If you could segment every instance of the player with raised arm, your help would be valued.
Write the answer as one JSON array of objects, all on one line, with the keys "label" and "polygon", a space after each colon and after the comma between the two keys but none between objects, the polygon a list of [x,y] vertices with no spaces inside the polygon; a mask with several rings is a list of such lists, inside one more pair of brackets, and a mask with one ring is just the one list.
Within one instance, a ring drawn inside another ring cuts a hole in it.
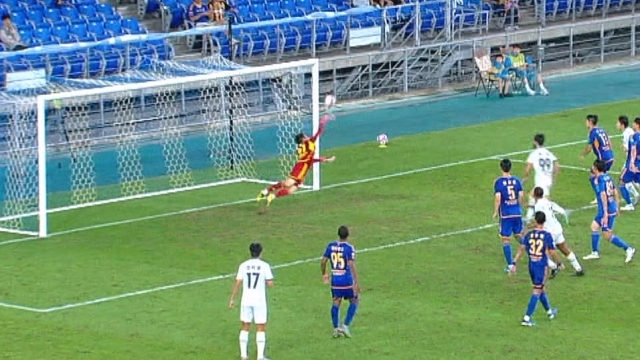
[{"label": "player with raised arm", "polygon": [[556,262],[560,263],[560,259],[555,250],[553,242],[552,236],[548,231],[544,229],[546,218],[544,212],[536,212],[534,216],[535,222],[535,228],[526,234],[521,241],[521,245],[517,253],[513,264],[510,268],[510,274],[515,274],[517,269],[516,264],[526,251],[529,258],[529,273],[533,287],[533,291],[524,317],[521,323],[524,326],[533,326],[536,324],[531,320],[539,300],[542,304],[549,319],[554,319],[557,315],[557,309],[551,307],[547,294],[545,285],[548,274],[548,257],[551,256]]},{"label": "player with raised arm", "polygon": [[[544,134],[539,133],[534,136],[533,143],[534,149],[528,157],[523,180],[523,184],[527,180],[532,170],[534,170],[534,188],[539,187],[543,189],[544,196],[550,198],[550,193],[555,177],[560,172],[560,165],[556,156],[544,146],[545,140]],[[526,216],[525,218],[527,222],[532,220],[534,212],[534,207],[535,201],[534,197],[530,194]],[[564,209],[555,203],[555,209],[560,214],[564,216],[566,222],[569,223],[568,215],[570,214]]]},{"label": "player with raised arm", "polygon": [[335,156],[316,158],[316,143],[324,131],[326,124],[330,119],[331,115],[324,115],[320,121],[320,125],[318,130],[311,138],[303,133],[296,134],[295,139],[297,146],[296,150],[298,159],[291,171],[288,178],[269,187],[260,192],[257,199],[259,201],[266,198],[268,206],[277,197],[283,197],[294,193],[303,183],[309,170],[311,169],[314,163],[321,162],[334,162]]},{"label": "player with raised arm", "polygon": [[599,248],[600,231],[602,231],[604,237],[614,245],[624,250],[626,255],[625,263],[631,262],[635,253],[635,249],[631,247],[620,238],[613,234],[614,223],[619,209],[619,193],[610,175],[606,173],[606,163],[601,160],[595,160],[593,167],[593,172],[595,175],[594,185],[597,201],[598,199],[597,209],[597,213],[591,225],[592,237],[592,253],[584,257],[585,260],[600,259]]},{"label": "player with raised arm", "polygon": [[267,310],[266,287],[273,287],[273,273],[270,265],[261,259],[263,248],[260,243],[252,243],[249,248],[252,258],[244,262],[239,266],[234,286],[232,292],[229,304],[229,308],[233,309],[235,305],[235,299],[242,286],[242,294],[240,311],[241,329],[239,336],[240,350],[242,360],[248,360],[248,353],[249,333],[252,321],[256,326],[257,360],[268,360],[265,356],[266,336]]},{"label": "player with raised arm", "polygon": [[620,193],[627,204],[620,209],[623,211],[631,211],[635,210],[635,204],[639,201],[640,195],[636,189],[635,174],[630,170],[631,150],[629,145],[635,132],[633,128],[629,126],[629,118],[623,115],[618,117],[617,128],[622,131],[622,146],[626,159],[620,178]]},{"label": "player with raised arm", "polygon": [[511,238],[514,237],[519,240],[522,235],[523,229],[522,209],[521,205],[523,202],[523,187],[520,179],[511,175],[512,162],[508,159],[503,159],[500,163],[500,167],[503,175],[496,179],[494,183],[494,208],[493,219],[499,219],[499,234],[502,240],[504,257],[507,265],[503,271],[508,272],[513,262],[511,244]]},{"label": "player with raised arm", "polygon": [[[357,274],[355,262],[355,249],[353,245],[348,242],[349,232],[347,226],[340,226],[338,230],[338,235],[339,239],[328,244],[321,261],[321,271],[324,283],[331,284],[332,301],[331,314],[332,323],[334,328],[333,333],[334,337],[344,336],[350,338],[351,336],[350,327],[356,314],[358,308],[360,287]],[[343,325],[340,327],[339,318],[340,307],[343,299],[349,301],[349,305]],[[330,263],[330,275],[327,271],[327,264]]]},{"label": "player with raised arm", "polygon": [[[602,161],[605,165],[605,172],[608,172],[612,168],[614,160],[614,155],[610,139],[606,131],[598,126],[598,116],[591,114],[586,116],[585,124],[589,131],[587,145],[581,156],[582,159],[591,152],[596,156],[596,160]],[[595,176],[592,171],[590,177],[590,181],[592,188],[595,192],[595,184],[594,182]],[[591,204],[598,204],[598,199],[594,199]]]},{"label": "player with raised arm", "polygon": [[[540,187],[536,187],[533,191],[534,203],[534,209],[535,213],[540,212],[544,213],[546,219],[544,227],[552,236],[554,246],[562,252],[569,261],[576,272],[575,275],[580,276],[584,275],[584,271],[578,261],[577,257],[567,246],[561,223],[556,218],[555,213],[561,213],[561,209],[558,205],[551,201],[545,196],[544,189]],[[553,260],[549,258],[548,265],[551,270],[551,278],[555,277],[562,267],[560,264],[556,264]]]}]

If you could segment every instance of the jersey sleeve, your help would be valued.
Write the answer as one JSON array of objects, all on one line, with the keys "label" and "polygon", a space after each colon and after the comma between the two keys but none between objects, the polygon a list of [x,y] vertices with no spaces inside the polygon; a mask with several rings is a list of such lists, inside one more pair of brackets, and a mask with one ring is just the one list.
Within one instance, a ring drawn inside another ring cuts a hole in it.
[{"label": "jersey sleeve", "polygon": [[598,194],[598,197],[604,190],[605,192],[606,181],[602,181],[604,180],[600,177],[596,177],[594,181],[597,194]]},{"label": "jersey sleeve", "polygon": [[272,281],[274,278],[273,272],[271,266],[269,265],[268,264],[265,270],[265,277],[266,281]]},{"label": "jersey sleeve", "polygon": [[534,164],[536,159],[535,160],[536,154],[536,152],[535,151],[530,153],[527,159],[527,163],[532,164]]},{"label": "jersey sleeve", "polygon": [[243,270],[242,266],[243,265],[239,266],[238,271],[236,276],[236,280],[243,280],[244,276],[243,278]]},{"label": "jersey sleeve", "polygon": [[325,249],[323,256],[325,258],[330,259],[331,255],[331,245],[328,245]]},{"label": "jersey sleeve", "polygon": [[595,131],[590,131],[588,136],[587,143],[587,144],[592,145],[595,139]]},{"label": "jersey sleeve", "polygon": [[494,194],[501,194],[501,189],[499,183],[499,182],[497,179],[494,183]]},{"label": "jersey sleeve", "polygon": [[531,232],[529,232],[519,240],[520,244],[520,245],[524,245],[528,243],[530,236]]},{"label": "jersey sleeve", "polygon": [[346,248],[349,250],[345,252],[345,261],[354,261],[355,259],[355,251],[353,247],[350,246]]}]

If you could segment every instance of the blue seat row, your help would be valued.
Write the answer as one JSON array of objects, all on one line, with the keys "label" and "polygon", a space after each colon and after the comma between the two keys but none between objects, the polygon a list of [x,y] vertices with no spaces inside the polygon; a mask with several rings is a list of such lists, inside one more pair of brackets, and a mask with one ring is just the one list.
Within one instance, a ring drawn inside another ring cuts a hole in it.
[{"label": "blue seat row", "polygon": [[590,13],[592,14],[599,10],[604,10],[602,9],[617,11],[623,7],[633,5],[634,0],[538,0],[540,4],[544,1],[545,14],[548,19],[553,20],[557,17],[565,17],[575,11],[576,15],[579,15],[583,13]]}]

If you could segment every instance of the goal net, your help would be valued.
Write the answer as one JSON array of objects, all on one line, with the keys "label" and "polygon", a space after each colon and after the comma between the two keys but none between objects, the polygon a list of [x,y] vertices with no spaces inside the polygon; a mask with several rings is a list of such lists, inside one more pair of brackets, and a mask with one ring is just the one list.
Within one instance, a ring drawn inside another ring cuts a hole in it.
[{"label": "goal net", "polygon": [[[51,85],[44,94],[33,96],[4,97],[0,116],[5,117],[3,148],[0,152],[3,160],[0,231],[47,236],[49,218],[52,213],[116,202],[235,183],[271,183],[283,179],[296,161],[294,137],[299,132],[311,133],[318,129],[318,61],[313,59],[259,67],[247,67],[181,77],[159,70],[154,81],[140,80],[140,73],[130,78],[130,83],[120,80],[66,80]],[[319,167],[315,166],[307,181],[310,188],[319,189]],[[246,186],[245,199],[256,194],[260,187]]]}]

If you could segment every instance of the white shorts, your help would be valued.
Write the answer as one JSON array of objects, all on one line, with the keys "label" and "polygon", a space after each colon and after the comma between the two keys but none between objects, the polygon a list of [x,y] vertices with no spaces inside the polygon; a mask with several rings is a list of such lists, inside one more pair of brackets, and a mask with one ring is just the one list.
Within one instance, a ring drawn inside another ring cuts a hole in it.
[{"label": "white shorts", "polygon": [[552,234],[554,245],[559,245],[565,242],[565,238],[562,232],[558,234]]},{"label": "white shorts", "polygon": [[240,313],[240,318],[241,322],[245,323],[266,324],[267,322],[267,305],[263,306],[241,306]]}]

